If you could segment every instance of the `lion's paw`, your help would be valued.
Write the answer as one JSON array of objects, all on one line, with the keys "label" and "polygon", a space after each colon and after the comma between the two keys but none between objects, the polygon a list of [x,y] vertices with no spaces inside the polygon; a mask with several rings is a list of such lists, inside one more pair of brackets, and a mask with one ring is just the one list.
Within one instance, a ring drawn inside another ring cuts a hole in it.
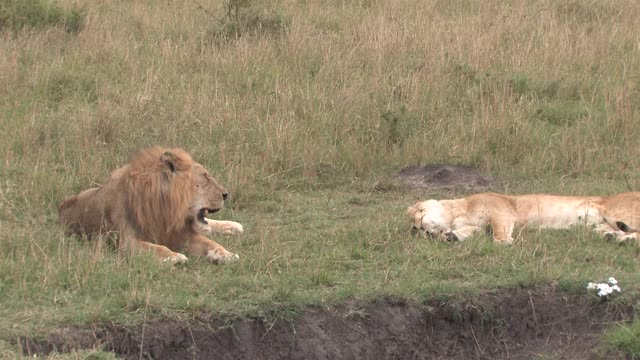
[{"label": "lion's paw", "polygon": [[617,241],[617,237],[616,237],[615,233],[611,232],[607,232],[603,234],[606,241],[611,242]]},{"label": "lion's paw", "polygon": [[222,225],[222,233],[228,235],[238,235],[243,233],[244,231],[243,226],[239,223],[231,221],[229,221]]},{"label": "lion's paw", "polygon": [[183,263],[187,261],[188,259],[184,254],[178,253],[173,253],[173,254],[163,259],[163,262],[170,262],[174,264]]},{"label": "lion's paw", "polygon": [[222,264],[227,263],[233,262],[239,260],[239,255],[230,252],[226,250],[208,250],[206,257],[210,261]]},{"label": "lion's paw", "polygon": [[240,223],[232,221],[215,221],[207,220],[210,230],[210,231],[220,233],[226,235],[238,235],[243,233],[244,231],[243,227]]},{"label": "lion's paw", "polygon": [[628,234],[622,231],[616,231],[614,232],[605,232],[604,235],[605,240],[610,242],[621,243],[626,243],[637,239],[636,235],[635,233],[631,234]]}]

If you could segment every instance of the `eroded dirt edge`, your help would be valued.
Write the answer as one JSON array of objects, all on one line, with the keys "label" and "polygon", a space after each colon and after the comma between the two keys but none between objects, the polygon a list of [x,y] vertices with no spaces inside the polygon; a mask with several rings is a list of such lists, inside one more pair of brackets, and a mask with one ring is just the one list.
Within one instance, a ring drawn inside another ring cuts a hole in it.
[{"label": "eroded dirt edge", "polygon": [[632,320],[633,306],[616,304],[589,297],[566,293],[549,285],[526,289],[506,289],[489,292],[473,299],[431,300],[418,306],[396,299],[386,299],[360,306],[349,304],[331,308],[307,307],[296,319],[271,322],[256,318],[240,319],[231,322],[214,319],[186,322],[169,319],[155,319],[132,329],[115,324],[96,324],[92,326],[63,328],[53,332],[45,339],[14,339],[27,355],[101,347],[127,359],[285,359],[472,359],[527,359],[540,356],[567,359],[596,359],[608,357],[600,346],[603,330],[617,322]]}]

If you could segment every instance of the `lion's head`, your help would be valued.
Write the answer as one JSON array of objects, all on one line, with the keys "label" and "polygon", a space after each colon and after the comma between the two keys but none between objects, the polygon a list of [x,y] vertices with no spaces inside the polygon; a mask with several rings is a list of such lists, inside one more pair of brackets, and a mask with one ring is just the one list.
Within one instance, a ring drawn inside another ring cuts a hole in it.
[{"label": "lion's head", "polygon": [[223,208],[224,202],[228,197],[228,193],[224,187],[213,177],[208,172],[202,165],[195,162],[191,169],[194,186],[194,196],[189,211],[190,216],[197,221],[203,224],[207,224],[205,218],[207,214],[216,212]]},{"label": "lion's head", "polygon": [[450,231],[450,217],[441,202],[433,199],[421,202],[417,202],[414,206],[407,208],[407,213],[412,223],[412,230],[416,231],[423,230],[428,234],[434,236],[439,236],[445,232]]},{"label": "lion's head", "polygon": [[194,161],[188,153],[181,149],[165,149],[158,147],[154,147],[142,151],[133,156],[129,164],[128,172],[129,176],[125,176],[128,207],[131,217],[141,232],[152,240],[156,240],[182,233],[196,221],[207,224],[204,218],[208,213],[218,212],[223,206],[228,193],[208,172],[203,166]]}]

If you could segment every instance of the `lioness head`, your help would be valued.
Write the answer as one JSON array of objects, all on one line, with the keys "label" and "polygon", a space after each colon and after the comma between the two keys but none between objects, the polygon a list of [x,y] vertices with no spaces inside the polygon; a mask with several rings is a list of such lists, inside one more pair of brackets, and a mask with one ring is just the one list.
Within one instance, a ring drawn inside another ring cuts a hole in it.
[{"label": "lioness head", "polygon": [[412,206],[408,207],[407,210],[407,214],[411,220],[411,228],[412,232],[416,232],[422,228],[422,211],[418,209],[420,202],[419,202]]},{"label": "lioness head", "polygon": [[222,209],[225,201],[228,197],[228,193],[224,187],[213,177],[208,172],[202,165],[195,163],[192,169],[192,175],[194,190],[192,203],[189,209],[190,215],[199,222],[203,224],[207,223],[205,219],[206,215],[210,213],[214,213]]},{"label": "lioness head", "polygon": [[443,205],[438,201],[433,199],[421,202],[417,202],[414,206],[407,209],[407,213],[412,222],[412,230],[423,230],[428,234],[434,236],[441,236],[445,233],[451,231],[450,219]]}]

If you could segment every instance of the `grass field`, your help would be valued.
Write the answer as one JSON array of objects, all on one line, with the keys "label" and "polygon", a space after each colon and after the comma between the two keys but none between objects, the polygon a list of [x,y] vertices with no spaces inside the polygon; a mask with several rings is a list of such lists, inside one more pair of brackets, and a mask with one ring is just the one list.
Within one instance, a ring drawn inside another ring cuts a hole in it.
[{"label": "grass field", "polygon": [[[0,339],[43,333],[57,326],[109,320],[131,324],[158,315],[185,317],[204,311],[227,316],[288,314],[306,304],[324,304],[394,295],[414,300],[477,292],[486,289],[553,282],[571,291],[584,291],[585,282],[617,277],[630,302],[640,283],[637,246],[613,246],[587,231],[523,231],[512,247],[495,246],[486,235],[458,244],[437,243],[409,235],[405,207],[427,197],[463,195],[413,190],[394,184],[393,173],[408,164],[463,163],[503,179],[507,193],[607,194],[640,188],[640,3],[625,0],[541,1],[275,0],[232,1],[231,17],[221,1],[111,1],[59,0],[53,4],[62,15],[45,19],[24,11],[14,0],[0,0]],[[153,144],[185,147],[232,191],[233,200],[217,217],[241,222],[246,227],[243,236],[218,239],[229,249],[240,254],[241,262],[222,267],[194,259],[182,267],[165,266],[145,257],[131,259],[120,256],[99,242],[87,244],[64,236],[56,222],[58,205],[64,197],[102,181],[135,150]],[[17,357],[14,349],[0,341],[0,352]],[[28,0],[24,6],[51,6],[50,1]]]}]

